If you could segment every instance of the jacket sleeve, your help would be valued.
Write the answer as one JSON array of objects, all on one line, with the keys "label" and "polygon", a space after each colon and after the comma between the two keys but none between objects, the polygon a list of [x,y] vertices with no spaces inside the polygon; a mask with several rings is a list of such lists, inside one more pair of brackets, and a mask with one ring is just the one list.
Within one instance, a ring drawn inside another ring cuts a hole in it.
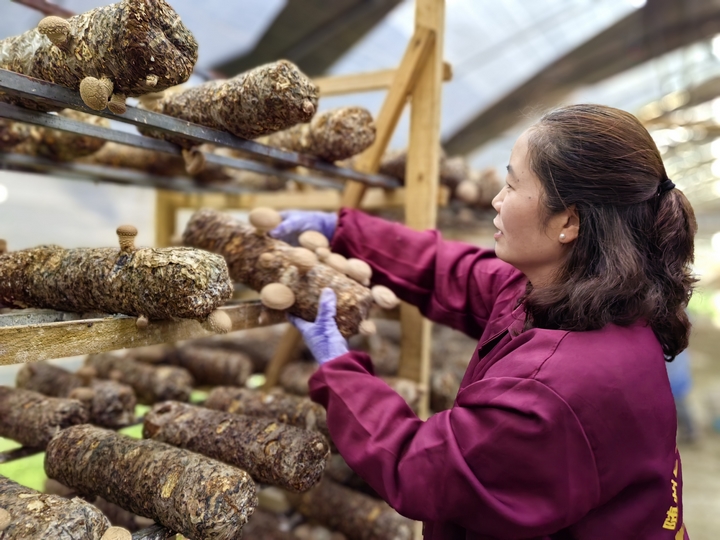
[{"label": "jacket sleeve", "polygon": [[432,230],[419,232],[399,224],[366,215],[359,211],[342,209],[332,246],[333,251],[368,262],[373,269],[373,283],[388,286],[403,300],[418,307],[426,318],[462,331],[472,337],[479,338],[498,302],[513,303],[524,290],[525,278],[519,271],[496,257],[494,251],[463,243],[443,240],[438,231]]},{"label": "jacket sleeve", "polygon": [[416,520],[452,523],[481,534],[505,538],[528,538],[551,534],[577,521],[598,503],[600,490],[593,453],[576,416],[566,403],[545,385],[533,379],[499,378],[476,381],[461,391],[454,408],[436,414],[426,421],[421,421],[400,397],[380,379],[373,376],[370,358],[363,353],[351,352],[323,365],[310,380],[311,398],[327,408],[327,420],[332,439],[349,465],[399,513]]}]

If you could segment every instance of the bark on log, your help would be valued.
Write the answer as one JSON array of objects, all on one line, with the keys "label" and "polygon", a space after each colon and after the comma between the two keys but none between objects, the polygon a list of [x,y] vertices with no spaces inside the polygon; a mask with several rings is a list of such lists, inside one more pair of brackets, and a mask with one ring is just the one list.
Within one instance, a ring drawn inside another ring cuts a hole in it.
[{"label": "bark on log", "polygon": [[[151,526],[155,523],[153,520],[136,515],[100,497],[90,497],[93,501],[89,501],[107,517],[111,525],[122,527],[132,532],[138,531]],[[56,480],[47,477],[45,481],[44,493],[55,495],[68,499],[72,499],[78,495],[77,491],[62,484]]]},{"label": "bark on log", "polygon": [[[279,282],[288,286],[295,293],[295,303],[287,310],[292,314],[311,321],[315,319],[320,292],[325,287],[333,288],[337,296],[337,321],[340,332],[347,337],[356,333],[361,322],[366,318],[373,301],[370,290],[337,271],[323,264],[317,264],[307,272],[300,271],[289,259],[292,247],[265,234],[260,236],[253,227],[226,214],[207,209],[196,212],[191,218],[183,234],[183,243],[220,254],[226,258],[232,279],[259,291],[267,284]],[[261,264],[259,258],[266,253],[274,255],[270,262]]]},{"label": "bark on log", "polygon": [[375,498],[381,498],[363,479],[352,470],[341,455],[337,453],[333,453],[328,461],[325,470],[325,477],[344,486],[371,496]]},{"label": "bark on log", "polygon": [[139,402],[145,404],[153,404],[165,400],[185,401],[189,399],[194,381],[191,374],[183,368],[171,366],[155,366],[135,361],[131,358],[118,356],[108,353],[88,355],[84,364],[95,369],[98,377],[104,379],[113,378],[124,384],[129,385],[134,391]]},{"label": "bark on log", "polygon": [[[184,159],[180,156],[109,142],[98,151],[91,155],[78,160],[78,162],[126,169],[139,170],[146,173],[165,177],[191,177],[199,183],[207,183],[213,181],[225,182],[234,178],[226,168],[212,164],[206,164],[202,170],[195,174],[188,173]],[[203,150],[204,144],[199,148]]]},{"label": "bark on log", "polygon": [[372,116],[367,110],[361,107],[343,107],[317,114],[309,123],[299,124],[286,130],[275,133],[259,141],[272,146],[277,147],[290,151],[306,153],[327,161],[332,162],[346,159],[360,153],[369,147],[375,141],[376,129]]},{"label": "bark on log", "polygon": [[16,483],[0,475],[0,507],[9,512],[12,519],[9,526],[0,533],[0,540],[100,540],[105,531],[110,527],[110,523],[100,510],[84,500],[77,498],[69,500],[56,495],[44,494]]},{"label": "bark on log", "polygon": [[179,347],[169,354],[167,358],[168,363],[188,370],[193,377],[197,385],[220,385],[243,386],[253,371],[253,364],[249,357],[243,353],[213,348],[208,348],[192,344]]},{"label": "bark on log", "polygon": [[[114,95],[137,96],[177,85],[188,79],[197,60],[197,42],[178,16],[164,0],[124,0],[118,3],[96,8],[68,19],[70,30],[69,39],[58,47],[36,29],[0,41],[0,68],[52,82],[77,90],[85,77],[106,78],[112,82]],[[0,99],[35,109],[48,110],[53,108],[28,99],[12,98],[3,94]]]},{"label": "bark on log", "polygon": [[[0,123],[5,124],[4,128],[0,126],[0,148],[11,148],[13,152],[40,157],[63,162],[90,155],[102,148],[105,143],[104,140],[84,135],[76,134],[53,129],[0,119]],[[94,125],[104,127],[110,127],[110,120],[94,115],[84,113],[70,109],[66,109],[58,113],[62,116]],[[2,135],[3,131],[7,132],[5,136]]]},{"label": "bark on log", "polygon": [[291,532],[285,531],[280,529],[281,525],[280,519],[273,513],[257,509],[243,529],[243,538],[246,540],[298,540]]},{"label": "bark on log", "polygon": [[[318,89],[295,65],[285,59],[258,67],[226,80],[214,80],[177,92],[171,91],[157,99],[144,101],[143,105],[152,110],[201,125],[225,131],[242,138],[253,139],[270,133],[288,128],[298,123],[307,122],[315,115],[318,98]],[[166,134],[144,127],[140,133],[168,140],[187,148],[195,146],[193,142],[175,135]]]},{"label": "bark on log", "polygon": [[274,419],[253,417],[223,412],[176,402],[165,402],[157,405],[146,415],[143,427],[143,437],[150,438],[199,453],[247,471],[256,482],[278,486],[294,492],[305,492],[320,481],[330,451],[328,443],[322,435],[278,422]]},{"label": "bark on log", "polygon": [[171,540],[176,539],[176,533],[160,525],[152,525],[133,534],[132,540]]},{"label": "bark on log", "polygon": [[48,397],[33,391],[0,386],[0,435],[14,440],[25,446],[33,448],[45,448],[54,435],[60,430],[72,425],[86,423],[88,419],[88,410],[79,400]]},{"label": "bark on log", "polygon": [[318,486],[304,494],[292,495],[291,499],[300,513],[308,518],[346,535],[349,540],[411,540],[413,531],[413,522],[399,514],[384,502],[340,485],[328,479],[323,479]]},{"label": "bark on log", "polygon": [[48,446],[45,457],[45,470],[48,476],[83,493],[98,495],[134,513],[151,519],[190,538],[228,540],[240,537],[242,527],[257,505],[255,486],[249,475],[244,471],[194,453],[151,440],[136,440],[110,431],[83,424],[61,431]]},{"label": "bark on log", "polygon": [[81,312],[97,311],[138,316],[143,315],[151,319],[186,318],[203,319],[232,295],[232,286],[225,261],[219,256],[198,250],[186,248],[140,248],[128,252],[114,248],[92,248],[64,249],[57,246],[43,246],[35,248],[0,254],[0,304],[21,308],[32,307]]},{"label": "bark on log", "polygon": [[140,516],[126,510],[115,504],[108,501],[101,497],[97,497],[93,504],[107,517],[112,525],[124,528],[131,532],[136,532],[154,525],[154,520]]},{"label": "bark on log", "polygon": [[223,335],[216,335],[193,342],[204,347],[245,353],[253,363],[255,372],[265,372],[267,366],[271,359],[277,343],[287,329],[287,325],[274,325],[272,326],[250,329]]},{"label": "bark on log", "polygon": [[291,362],[284,367],[279,376],[278,381],[280,387],[288,393],[300,396],[305,396],[309,395],[309,386],[308,382],[310,377],[314,374],[318,367],[316,363],[312,362]]},{"label": "bark on log", "polygon": [[[448,157],[441,151],[439,166],[439,179],[440,183],[449,187],[453,191],[464,180],[469,179],[471,172],[467,160],[461,156]],[[383,156],[379,169],[380,173],[390,176],[404,183],[405,179],[407,164],[407,150],[396,151],[389,152]]]},{"label": "bark on log", "polygon": [[[16,387],[41,393],[48,396],[77,399],[83,403],[88,410],[90,423],[106,427],[115,428],[123,427],[132,423],[135,417],[134,413],[136,402],[135,394],[131,387],[114,381],[92,380],[88,382],[82,377],[46,362],[37,362],[23,365],[16,376]],[[83,390],[75,392],[82,387]]]},{"label": "bark on log", "polygon": [[207,408],[254,417],[263,417],[272,418],[283,423],[313,431],[317,431],[330,439],[326,421],[326,413],[324,408],[306,398],[287,394],[278,389],[267,392],[242,388],[224,387],[217,387],[211,391],[203,406]]},{"label": "bark on log", "polygon": [[[318,368],[318,364],[309,362],[292,362],[285,367],[281,373],[279,379],[279,384],[283,390],[291,394],[302,396],[307,396],[309,393],[309,379],[315,372]],[[380,376],[386,383],[405,400],[412,409],[417,412],[419,409],[419,402],[422,395],[418,383],[408,379],[390,376]]]}]

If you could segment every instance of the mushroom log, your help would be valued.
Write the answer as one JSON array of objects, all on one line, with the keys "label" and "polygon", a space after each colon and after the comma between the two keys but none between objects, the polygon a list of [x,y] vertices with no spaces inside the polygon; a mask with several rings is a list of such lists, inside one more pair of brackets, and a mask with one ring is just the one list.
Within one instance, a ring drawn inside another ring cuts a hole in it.
[{"label": "mushroom log", "polygon": [[[227,80],[213,80],[191,88],[168,92],[153,101],[147,101],[143,104],[149,109],[197,124],[225,131],[242,138],[253,139],[310,120],[315,113],[318,99],[318,89],[295,65],[285,59],[258,67]],[[143,134],[172,141],[186,148],[193,147],[196,143],[179,136],[159,132],[150,128],[141,128]]]},{"label": "mushroom log", "polygon": [[37,448],[44,448],[57,432],[72,425],[86,423],[88,419],[88,413],[85,406],[78,400],[49,397],[32,391],[4,386],[0,386],[0,436],[12,439],[28,447]]},{"label": "mushroom log", "polygon": [[[54,17],[41,21],[37,28],[0,41],[0,68],[59,84],[80,91],[82,99],[89,108],[104,110],[112,99],[115,112],[121,112],[125,96],[137,96],[150,92],[154,92],[183,83],[188,79],[197,60],[197,42],[176,13],[164,0],[123,0],[117,3],[97,8],[65,20]],[[32,109],[53,110],[53,106],[41,104],[33,99],[16,98],[2,93],[0,100],[19,104]],[[154,77],[155,85],[148,85],[148,76]]]},{"label": "mushroom log", "polygon": [[[326,287],[333,288],[337,297],[337,311],[336,320],[341,333],[347,337],[357,333],[361,322],[366,319],[373,300],[370,290],[327,265],[318,263],[312,266],[312,255],[301,254],[303,258],[299,263],[298,250],[259,231],[253,227],[226,214],[207,209],[198,211],[192,216],[184,232],[183,239],[185,244],[217,253],[225,256],[232,278],[258,291],[264,291],[263,297],[269,301],[268,306],[274,309],[287,309],[292,314],[311,321],[315,319],[321,290]],[[272,289],[265,290],[272,283]]]},{"label": "mushroom log", "polygon": [[57,495],[45,494],[18,484],[0,475],[0,522],[4,516],[4,528],[0,526],[0,539],[8,540],[100,540],[111,525],[102,512],[91,504],[79,498],[66,499]]},{"label": "mushroom log", "polygon": [[232,286],[225,261],[217,255],[191,248],[134,248],[134,232],[122,225],[118,230],[121,248],[90,248],[66,249],[56,246],[46,246],[0,254],[0,303],[7,306],[23,308],[32,307],[81,312],[95,311],[141,316],[151,319],[169,319],[178,318],[205,319],[232,295]]},{"label": "mushroom log", "polygon": [[146,415],[143,428],[143,436],[193,451],[235,466],[248,472],[257,482],[274,485],[296,492],[306,491],[316,484],[322,476],[330,448],[325,438],[318,433],[284,424],[273,419],[234,414],[176,402],[159,403]]},{"label": "mushroom log", "polygon": [[60,431],[49,444],[45,456],[45,471],[48,476],[81,493],[99,496],[135,514],[152,519],[170,529],[190,538],[234,539],[240,537],[242,528],[257,505],[255,484],[245,471],[195,453],[152,440],[138,440],[107,430],[88,425],[81,425]]}]

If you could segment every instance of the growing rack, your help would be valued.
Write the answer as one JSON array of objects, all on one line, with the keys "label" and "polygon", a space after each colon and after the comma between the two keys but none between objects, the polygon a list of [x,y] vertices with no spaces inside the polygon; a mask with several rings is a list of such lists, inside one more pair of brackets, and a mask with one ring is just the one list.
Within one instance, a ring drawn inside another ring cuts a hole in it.
[{"label": "growing rack", "polygon": [[[322,96],[388,88],[387,96],[376,122],[378,135],[374,144],[356,159],[355,170],[339,167],[300,153],[284,151],[150,111],[129,107],[123,115],[88,109],[74,90],[0,69],[0,92],[60,108],[69,108],[137,126],[148,127],[198,142],[240,150],[245,158],[232,158],[205,153],[206,162],[286,178],[318,190],[298,193],[260,193],[234,185],[198,185],[187,179],[174,179],[94,165],[64,163],[0,152],[0,168],[40,172],[84,180],[109,182],[158,188],[156,223],[156,246],[167,245],[174,234],[176,213],[179,209],[212,206],[219,208],[246,208],[258,206],[335,209],[341,206],[371,208],[402,205],[406,211],[406,224],[418,230],[435,227],[438,203],[446,199],[438,184],[441,85],[452,76],[449,66],[443,63],[444,0],[416,0],[415,30],[398,69],[317,80]],[[152,321],[146,330],[138,330],[132,317],[71,314],[49,310],[33,310],[0,315],[0,364],[17,363],[209,336],[197,321]],[[418,382],[425,395],[419,416],[428,415],[430,360],[430,325],[415,308],[404,303],[399,310],[402,327],[400,375]],[[114,129],[93,126],[51,114],[0,104],[1,117],[180,156],[181,149],[172,143]],[[405,187],[396,180],[376,173],[408,100],[412,108]],[[283,322],[285,314],[266,309],[258,301],[246,301],[222,307],[231,317],[233,331]],[[280,342],[266,374],[268,386],[275,386],[280,369],[289,361],[300,342],[300,334],[292,327]],[[158,526],[133,534],[134,540],[166,540],[174,534]],[[21,449],[0,457],[0,461],[18,458],[31,450]]]}]

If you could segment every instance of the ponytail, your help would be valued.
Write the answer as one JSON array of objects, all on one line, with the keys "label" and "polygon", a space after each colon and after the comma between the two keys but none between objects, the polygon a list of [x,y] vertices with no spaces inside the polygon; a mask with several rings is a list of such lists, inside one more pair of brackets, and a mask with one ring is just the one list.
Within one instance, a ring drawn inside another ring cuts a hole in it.
[{"label": "ponytail", "polygon": [[663,193],[659,193],[653,229],[654,237],[652,244],[655,248],[653,255],[660,263],[656,267],[655,281],[660,288],[660,294],[665,300],[664,304],[658,305],[659,309],[651,321],[651,325],[662,346],[666,356],[670,361],[689,345],[690,324],[686,310],[696,279],[691,275],[690,266],[694,259],[693,247],[697,224],[693,209],[683,192],[676,188]]}]

